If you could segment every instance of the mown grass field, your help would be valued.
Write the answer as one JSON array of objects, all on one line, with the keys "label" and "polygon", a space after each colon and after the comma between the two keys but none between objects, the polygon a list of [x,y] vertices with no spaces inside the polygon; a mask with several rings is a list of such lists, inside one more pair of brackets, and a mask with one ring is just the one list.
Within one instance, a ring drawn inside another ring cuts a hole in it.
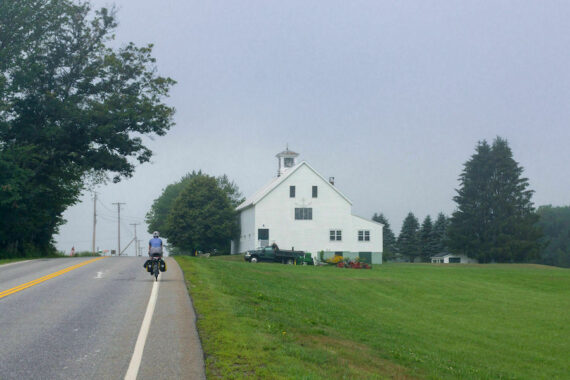
[{"label": "mown grass field", "polygon": [[267,263],[250,264],[241,261],[241,257],[220,257],[214,258],[176,257],[186,277],[198,316],[198,327],[205,352],[208,378],[335,379],[418,378],[505,379],[570,379],[570,270],[532,265],[453,265],[391,264],[377,265],[371,270],[340,269],[333,267],[291,266]]}]

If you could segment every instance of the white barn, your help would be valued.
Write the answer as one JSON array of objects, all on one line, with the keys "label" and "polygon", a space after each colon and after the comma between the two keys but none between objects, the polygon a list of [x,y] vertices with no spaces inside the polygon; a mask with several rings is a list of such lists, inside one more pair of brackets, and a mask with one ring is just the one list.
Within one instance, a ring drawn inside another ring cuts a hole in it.
[{"label": "white barn", "polygon": [[287,149],[277,155],[279,163],[277,177],[237,207],[241,231],[239,241],[232,242],[232,253],[240,253],[275,243],[282,249],[290,249],[301,250],[312,253],[317,258],[320,251],[324,251],[324,259],[337,255],[352,258],[360,258],[373,264],[382,264],[383,225],[379,223],[356,216],[351,214],[352,202],[334,186],[333,179],[327,180],[306,162],[295,163],[298,154]]}]

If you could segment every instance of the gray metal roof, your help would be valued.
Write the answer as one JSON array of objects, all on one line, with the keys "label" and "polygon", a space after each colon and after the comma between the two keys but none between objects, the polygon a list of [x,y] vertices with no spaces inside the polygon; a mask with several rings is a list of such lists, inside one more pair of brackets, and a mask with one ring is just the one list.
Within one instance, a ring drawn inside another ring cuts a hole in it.
[{"label": "gray metal roof", "polygon": [[454,255],[453,253],[444,251],[445,252],[441,252],[432,256],[433,257],[443,257],[449,255]]},{"label": "gray metal roof", "polygon": [[287,147],[287,149],[277,154],[276,157],[285,156],[292,156],[296,157],[300,155],[299,154],[295,152],[290,150]]}]

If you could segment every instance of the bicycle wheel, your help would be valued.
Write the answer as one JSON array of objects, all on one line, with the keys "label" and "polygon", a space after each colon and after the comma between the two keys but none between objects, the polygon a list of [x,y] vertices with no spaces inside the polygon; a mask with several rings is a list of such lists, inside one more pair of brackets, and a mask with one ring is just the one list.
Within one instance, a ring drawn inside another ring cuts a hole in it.
[{"label": "bicycle wheel", "polygon": [[155,277],[155,281],[157,281],[159,273],[159,266],[157,261],[156,259],[153,263],[153,272]]}]

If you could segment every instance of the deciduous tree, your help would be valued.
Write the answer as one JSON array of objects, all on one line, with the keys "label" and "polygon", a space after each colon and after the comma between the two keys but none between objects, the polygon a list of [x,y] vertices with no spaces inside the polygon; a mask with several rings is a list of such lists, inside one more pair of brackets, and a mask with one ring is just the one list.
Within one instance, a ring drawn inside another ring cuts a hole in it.
[{"label": "deciduous tree", "polygon": [[77,3],[70,0],[1,0],[0,5],[0,168],[6,170],[0,190],[0,246],[10,255],[21,255],[32,248],[44,253],[51,249],[51,238],[61,223],[64,210],[78,200],[82,190],[111,173],[115,182],[134,173],[136,164],[149,161],[152,153],[142,142],[145,135],[164,135],[171,126],[174,109],[162,103],[174,81],[157,75],[151,45],[138,47],[131,43],[117,49],[109,47],[117,23],[114,10],[103,8],[93,12],[88,2]]},{"label": "deciduous tree", "polygon": [[[194,171],[187,174],[178,181],[167,186],[159,197],[155,199],[150,209],[145,218],[148,225],[148,232],[159,231],[164,237],[168,236],[168,226],[166,222],[169,215],[173,209],[175,200],[195,177],[205,175],[200,169],[198,172]],[[237,185],[226,176],[228,175],[223,175],[215,178],[219,188],[225,192],[233,208],[236,208],[244,199]]]},{"label": "deciduous tree", "polygon": [[197,250],[206,250],[210,251],[217,250],[224,253],[229,253],[231,239],[235,238],[239,232],[236,212],[226,191],[221,188],[216,178],[205,175],[198,175],[191,179],[174,202],[171,210],[167,218],[167,242],[180,251],[193,252]]}]

